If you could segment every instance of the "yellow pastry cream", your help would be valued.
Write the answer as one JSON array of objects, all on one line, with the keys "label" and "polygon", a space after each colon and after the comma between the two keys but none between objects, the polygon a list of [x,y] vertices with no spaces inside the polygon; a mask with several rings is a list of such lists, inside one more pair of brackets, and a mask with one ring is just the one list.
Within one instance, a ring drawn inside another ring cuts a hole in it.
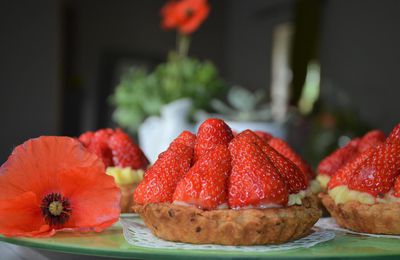
[{"label": "yellow pastry cream", "polygon": [[329,196],[333,199],[336,204],[345,203],[351,201],[356,201],[364,204],[387,203],[391,203],[395,202],[400,203],[400,198],[394,196],[392,190],[387,193],[382,197],[375,197],[368,193],[354,190],[350,190],[346,185],[342,185],[334,188],[328,191]]},{"label": "yellow pastry cream", "polygon": [[302,205],[302,199],[313,194],[315,194],[319,192],[321,188],[319,182],[316,180],[312,180],[306,190],[303,190],[295,194],[291,194],[289,195],[288,206],[297,205]]},{"label": "yellow pastry cream", "polygon": [[325,174],[318,174],[316,178],[316,179],[319,183],[321,187],[321,188],[325,190],[327,187],[328,182],[330,181],[331,177]]},{"label": "yellow pastry cream", "polygon": [[145,170],[140,169],[134,170],[130,167],[120,168],[122,167],[107,167],[106,172],[106,174],[114,177],[115,183],[119,186],[126,186],[134,183],[138,183],[143,179],[144,171]]}]

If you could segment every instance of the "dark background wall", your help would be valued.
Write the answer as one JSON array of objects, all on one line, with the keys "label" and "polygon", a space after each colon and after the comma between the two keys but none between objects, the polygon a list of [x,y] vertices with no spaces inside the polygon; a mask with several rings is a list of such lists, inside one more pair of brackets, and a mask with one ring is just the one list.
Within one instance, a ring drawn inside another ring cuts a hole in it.
[{"label": "dark background wall", "polygon": [[[2,120],[0,134],[0,161],[4,160],[14,146],[31,137],[47,134],[61,134],[68,128],[69,122],[78,123],[78,128],[70,131],[77,132],[98,127],[99,111],[105,114],[108,110],[100,110],[107,104],[100,94],[108,89],[104,84],[107,64],[124,55],[163,60],[170,49],[174,47],[174,32],[164,32],[160,27],[159,9],[165,1],[93,0],[44,0],[36,1],[0,1],[0,115]],[[329,103],[332,91],[341,93],[353,107],[360,111],[361,117],[372,125],[388,131],[400,118],[398,113],[400,90],[397,77],[400,66],[400,15],[400,2],[395,0],[376,1],[370,0],[357,0],[343,1],[325,0],[322,5],[321,15],[320,57],[322,72],[322,95]],[[210,17],[193,37],[191,54],[202,59],[206,58],[215,62],[222,74],[228,81],[254,89],[262,87],[268,88],[270,81],[271,40],[273,27],[280,22],[293,20],[293,10],[296,0],[255,0],[251,1],[233,0],[211,0],[212,9]],[[66,112],[65,97],[75,95],[79,96],[70,107],[76,107]]]},{"label": "dark background wall", "polygon": [[59,2],[50,0],[42,1],[18,1],[0,1],[0,8],[0,126],[0,161],[4,161],[14,146],[19,144],[28,138],[43,135],[56,135],[60,129],[60,83],[60,21]]}]

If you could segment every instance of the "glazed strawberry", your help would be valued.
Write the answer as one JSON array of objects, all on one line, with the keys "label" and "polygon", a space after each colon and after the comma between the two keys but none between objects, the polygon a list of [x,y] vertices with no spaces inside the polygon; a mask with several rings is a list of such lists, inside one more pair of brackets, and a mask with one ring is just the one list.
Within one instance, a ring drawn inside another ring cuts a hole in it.
[{"label": "glazed strawberry", "polygon": [[374,153],[375,149],[376,148],[370,148],[370,149],[360,154],[345,165],[343,166],[333,175],[328,184],[328,188],[331,189],[341,185],[348,185],[350,179],[357,168],[359,168],[364,161]]},{"label": "glazed strawberry", "polygon": [[269,145],[285,157],[291,161],[307,176],[308,180],[312,180],[315,176],[315,174],[311,167],[307,162],[303,160],[301,156],[294,151],[285,141],[279,138],[273,137],[268,142]]},{"label": "glazed strawberry", "polygon": [[204,155],[211,150],[215,148],[215,145],[222,144],[227,146],[229,142],[233,139],[233,135],[231,130],[229,126],[222,120],[214,118],[210,118],[203,122],[200,126],[198,130],[197,137],[195,144],[194,153],[194,162],[195,162]]},{"label": "glazed strawberry", "polygon": [[400,142],[400,123],[396,125],[390,134],[387,140],[387,142]]},{"label": "glazed strawberry", "polygon": [[163,156],[159,157],[155,163],[147,170],[143,180],[136,189],[134,195],[134,202],[140,205],[151,203],[172,202],[172,198],[177,184],[189,170],[193,154],[193,148],[177,142],[178,143],[172,143],[169,147],[163,154]]},{"label": "glazed strawberry", "polygon": [[195,135],[188,131],[184,131],[172,142],[178,142],[188,146],[194,148],[195,143],[196,141],[196,137]]},{"label": "glazed strawberry", "polygon": [[362,137],[358,145],[358,152],[361,153],[371,148],[371,147],[375,147],[385,142],[386,137],[384,133],[382,131],[378,130],[373,130],[369,132]]},{"label": "glazed strawberry", "polygon": [[400,142],[394,142],[392,143],[388,142],[378,146],[370,156],[364,160],[358,168],[354,172],[350,180],[348,185],[350,189],[356,190],[369,193],[374,196],[381,196],[388,192],[393,186],[395,179],[400,173]]},{"label": "glazed strawberry", "polygon": [[93,139],[94,139],[94,132],[90,131],[88,131],[84,133],[79,136],[78,140],[86,147],[88,147]]},{"label": "glazed strawberry", "polygon": [[217,209],[219,206],[223,206],[227,207],[227,180],[231,170],[231,162],[229,150],[225,145],[217,145],[213,150],[201,157],[178,184],[173,197],[173,201],[180,203],[182,202],[191,205],[207,210]]},{"label": "glazed strawberry", "polygon": [[358,145],[361,139],[357,138],[351,141],[346,145],[343,147],[338,149],[321,161],[317,168],[318,174],[323,174],[331,176],[341,167],[345,165],[346,163],[350,161],[358,155]]},{"label": "glazed strawberry", "polygon": [[269,133],[262,131],[255,131],[253,132],[263,140],[266,142],[267,142],[272,138],[274,137]]},{"label": "glazed strawberry", "polygon": [[397,176],[395,181],[394,184],[393,191],[394,189],[394,196],[399,197],[400,197],[400,176]]},{"label": "glazed strawberry", "polygon": [[133,142],[131,138],[120,129],[116,129],[109,139],[108,144],[112,152],[112,159],[115,166],[124,167],[130,167],[133,169],[145,169],[149,163],[146,157],[138,146]]},{"label": "glazed strawberry", "polygon": [[236,137],[229,145],[229,149],[232,157],[232,170],[228,182],[228,191],[229,189],[228,201],[231,208],[256,207],[282,206],[286,206],[288,201],[288,190],[283,178],[273,164],[269,160],[264,152],[255,143],[245,140],[241,140]]},{"label": "glazed strawberry", "polygon": [[[84,141],[81,141],[86,147],[89,151],[95,154],[100,158],[101,158],[106,167],[112,166],[113,164],[111,151],[108,146],[108,140],[110,135],[113,131],[110,129],[104,129],[96,131],[92,134],[91,135],[89,131],[78,138],[83,140]],[[86,146],[85,143],[89,143]],[[90,136],[92,138],[89,140]]]},{"label": "glazed strawberry", "polygon": [[287,185],[290,194],[298,193],[299,191],[307,189],[308,183],[308,179],[307,175],[303,174],[299,168],[291,161],[282,155],[260,138],[256,134],[250,130],[245,130],[236,137],[235,138],[240,140],[240,139],[257,144],[276,168],[281,175],[284,179]]}]

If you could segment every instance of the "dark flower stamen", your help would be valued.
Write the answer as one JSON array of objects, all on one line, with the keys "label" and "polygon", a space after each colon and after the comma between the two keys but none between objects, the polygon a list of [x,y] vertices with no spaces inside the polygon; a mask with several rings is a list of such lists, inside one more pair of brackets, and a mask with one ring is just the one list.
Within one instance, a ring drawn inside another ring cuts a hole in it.
[{"label": "dark flower stamen", "polygon": [[194,14],[194,10],[190,8],[188,8],[185,10],[185,14],[187,18],[189,18],[193,16]]},{"label": "dark flower stamen", "polygon": [[58,227],[62,225],[68,221],[72,210],[71,211],[70,202],[64,197],[58,193],[50,193],[44,197],[42,201],[41,206],[42,215],[44,216],[46,223],[53,227]]}]

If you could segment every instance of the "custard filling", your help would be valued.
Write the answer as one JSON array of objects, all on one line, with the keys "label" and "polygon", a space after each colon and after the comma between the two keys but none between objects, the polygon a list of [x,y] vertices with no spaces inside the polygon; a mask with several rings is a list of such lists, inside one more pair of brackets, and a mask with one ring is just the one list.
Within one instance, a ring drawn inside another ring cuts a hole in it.
[{"label": "custard filling", "polygon": [[375,197],[368,193],[349,189],[346,185],[342,185],[334,188],[328,191],[329,196],[334,200],[335,204],[345,203],[351,201],[355,201],[359,202],[363,204],[388,203],[400,203],[400,198],[394,196],[392,189],[382,197]]}]

